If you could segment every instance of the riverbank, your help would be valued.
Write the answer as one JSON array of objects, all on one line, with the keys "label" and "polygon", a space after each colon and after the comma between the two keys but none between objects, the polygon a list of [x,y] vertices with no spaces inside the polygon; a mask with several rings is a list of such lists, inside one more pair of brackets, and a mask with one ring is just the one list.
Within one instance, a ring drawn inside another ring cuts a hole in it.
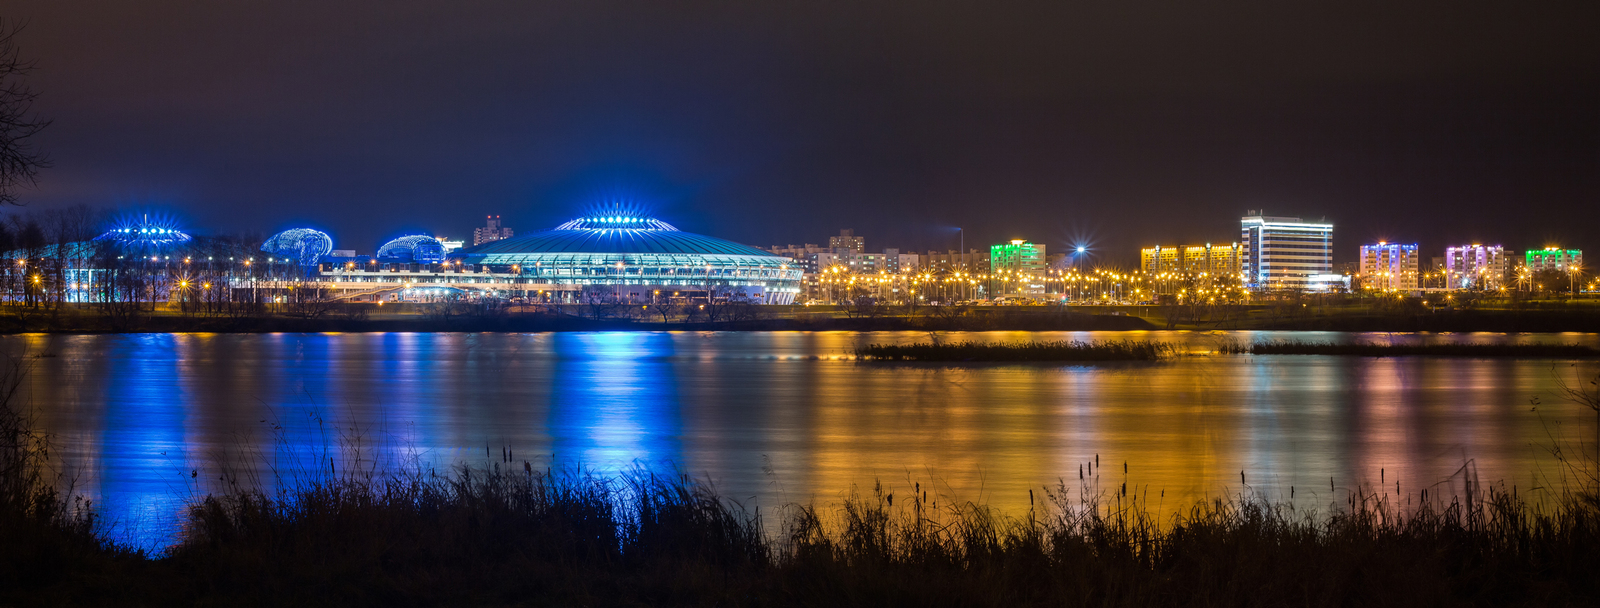
[{"label": "riverbank", "polygon": [[1378,310],[1366,305],[1297,305],[1283,303],[1222,306],[1200,310],[1160,306],[1063,306],[881,307],[865,310],[826,306],[751,306],[709,314],[679,306],[664,316],[650,307],[589,306],[529,307],[487,311],[469,306],[402,304],[385,306],[347,305],[307,313],[264,309],[247,314],[209,314],[162,309],[121,316],[106,315],[93,308],[64,306],[53,309],[0,308],[0,333],[366,332],[718,331],[1001,331],[1236,330],[1394,332],[1600,333],[1600,306],[1586,301],[1572,304],[1555,303],[1508,308]]},{"label": "riverbank", "polygon": [[1178,349],[1174,344],[1163,342],[1107,341],[1092,342],[1074,341],[1036,341],[1020,343],[982,343],[966,341],[954,343],[917,343],[901,345],[885,344],[871,344],[856,349],[854,353],[858,359],[874,361],[911,361],[934,362],[983,361],[1044,361],[1061,362],[1082,361],[1154,361],[1177,354]]},{"label": "riverbank", "polygon": [[422,306],[412,306],[407,311],[309,317],[274,314],[222,316],[161,311],[127,318],[113,318],[87,311],[67,310],[0,313],[0,334],[35,333],[208,333],[333,332],[546,332],[575,331],[904,331],[1106,331],[1155,329],[1147,320],[1122,314],[1093,314],[1062,310],[1046,312],[1017,309],[944,317],[913,315],[856,316],[800,310],[774,310],[744,318],[711,321],[693,317],[675,317],[665,321],[640,314],[632,317],[587,315],[581,309],[551,309],[535,312],[442,314]]},{"label": "riverbank", "polygon": [[1600,357],[1600,350],[1586,346],[1570,344],[1395,344],[1363,343],[1342,344],[1290,340],[1255,343],[1247,345],[1234,344],[1223,347],[1220,351],[1227,354],[1351,356],[1387,357],[1404,356],[1461,357],[1480,358],[1543,358],[1572,359]]}]

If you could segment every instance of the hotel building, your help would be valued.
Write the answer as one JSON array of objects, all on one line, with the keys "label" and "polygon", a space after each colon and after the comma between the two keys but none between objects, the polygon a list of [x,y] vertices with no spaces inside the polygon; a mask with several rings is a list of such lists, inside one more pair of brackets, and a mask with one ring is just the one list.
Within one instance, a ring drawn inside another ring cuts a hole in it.
[{"label": "hotel building", "polygon": [[1572,268],[1582,268],[1582,251],[1577,249],[1561,249],[1554,247],[1548,247],[1541,250],[1527,250],[1525,254],[1525,264],[1531,271],[1554,270],[1564,273],[1570,272]]},{"label": "hotel building", "polygon": [[1497,290],[1504,286],[1506,278],[1510,270],[1510,263],[1501,245],[1472,245],[1446,247],[1445,263],[1449,287],[1460,289],[1479,288],[1485,290]]},{"label": "hotel building", "polygon": [[1393,244],[1381,241],[1376,244],[1360,246],[1360,273],[1366,288],[1386,291],[1413,291],[1419,288],[1419,248],[1417,244]]},{"label": "hotel building", "polygon": [[1242,270],[1242,248],[1238,242],[1228,245],[1157,246],[1140,249],[1141,271],[1150,279],[1158,294],[1167,295],[1186,285],[1186,280],[1204,277],[1214,279],[1237,278]]},{"label": "hotel building", "polygon": [[1045,292],[1045,281],[1047,274],[1047,262],[1046,245],[1033,243],[1022,240],[1013,240],[1006,244],[997,244],[992,246],[990,255],[991,293],[1008,294],[1039,295]]},{"label": "hotel building", "polygon": [[1241,218],[1242,271],[1246,287],[1253,291],[1313,290],[1327,287],[1332,269],[1332,241],[1333,225],[1329,223],[1306,222],[1297,217],[1272,217],[1256,213]]}]

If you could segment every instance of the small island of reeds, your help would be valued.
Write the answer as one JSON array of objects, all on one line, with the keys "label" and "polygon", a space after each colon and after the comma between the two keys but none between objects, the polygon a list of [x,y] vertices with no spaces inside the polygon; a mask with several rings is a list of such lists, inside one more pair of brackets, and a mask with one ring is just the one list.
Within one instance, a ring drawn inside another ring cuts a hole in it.
[{"label": "small island of reeds", "polygon": [[1506,357],[1529,358],[1584,358],[1600,356],[1600,350],[1587,346],[1571,344],[1390,344],[1362,342],[1344,344],[1290,340],[1240,344],[1229,344],[1218,350],[1226,354],[1366,356],[1382,357],[1389,356],[1416,356],[1497,358]]},{"label": "small island of reeds", "polygon": [[1175,345],[1164,342],[1123,340],[1090,342],[1076,341],[1035,341],[1016,343],[986,343],[967,341],[955,343],[916,343],[904,345],[872,344],[856,349],[855,354],[858,359],[885,361],[927,361],[932,362],[993,361],[1152,361],[1171,356],[1178,352]]}]

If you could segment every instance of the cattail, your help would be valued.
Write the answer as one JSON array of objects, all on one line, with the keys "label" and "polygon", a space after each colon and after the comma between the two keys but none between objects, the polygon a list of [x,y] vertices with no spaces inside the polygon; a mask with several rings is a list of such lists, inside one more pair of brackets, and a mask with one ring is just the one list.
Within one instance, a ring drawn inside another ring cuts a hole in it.
[{"label": "cattail", "polygon": [[1030,508],[1034,505],[1034,494],[1032,489],[1029,489],[1028,493],[1029,493]]}]

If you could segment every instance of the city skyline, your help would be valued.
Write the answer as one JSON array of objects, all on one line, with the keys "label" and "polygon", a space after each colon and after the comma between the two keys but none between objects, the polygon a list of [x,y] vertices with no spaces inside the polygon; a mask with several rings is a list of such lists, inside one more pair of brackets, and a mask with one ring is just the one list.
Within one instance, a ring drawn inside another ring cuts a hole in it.
[{"label": "city skyline", "polygon": [[959,226],[972,243],[1026,238],[1060,250],[1083,243],[1109,255],[1160,242],[1195,242],[1231,230],[1232,218],[1247,209],[1326,220],[1341,227],[1335,262],[1354,261],[1360,242],[1406,241],[1434,249],[1465,240],[1587,247],[1583,228],[1600,222],[1600,83],[1600,41],[1587,34],[1591,5],[1385,7],[1355,5],[1141,11],[1134,7],[972,7],[935,3],[912,8],[746,7],[727,15],[700,5],[394,6],[382,27],[346,35],[368,16],[359,8],[273,6],[188,9],[173,5],[21,0],[6,15],[27,25],[17,42],[38,68],[28,77],[40,94],[34,109],[55,122],[35,140],[54,162],[20,197],[35,209],[72,205],[166,208],[192,226],[270,233],[307,224],[365,243],[420,230],[467,237],[478,216],[500,214],[521,230],[555,225],[582,205],[624,200],[697,230],[755,243],[798,241],[846,226],[909,250],[951,249]]}]

